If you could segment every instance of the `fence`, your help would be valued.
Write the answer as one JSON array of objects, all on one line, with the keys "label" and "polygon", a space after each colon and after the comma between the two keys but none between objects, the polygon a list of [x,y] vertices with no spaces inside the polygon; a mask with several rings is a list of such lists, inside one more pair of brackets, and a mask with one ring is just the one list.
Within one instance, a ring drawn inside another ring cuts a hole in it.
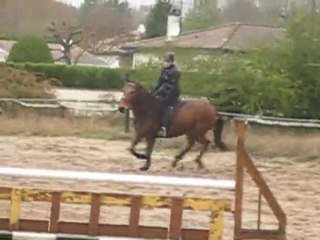
[{"label": "fence", "polygon": [[[8,219],[0,219],[0,230],[44,232],[52,233],[75,234],[88,235],[92,236],[99,235],[112,236],[166,239],[167,238],[174,239],[207,240],[221,239],[223,231],[223,212],[231,210],[231,200],[225,199],[183,198],[179,197],[135,195],[86,192],[73,192],[69,191],[59,192],[54,192],[49,190],[0,188],[0,200],[7,200],[11,201],[11,207]],[[234,191],[235,181],[188,178],[123,174],[98,173],[29,169],[7,168],[0,168],[0,176],[58,179],[71,179],[77,181],[91,180],[92,181],[108,181],[122,183],[135,183],[182,186],[208,187]],[[142,208],[166,208],[170,209],[170,220],[168,228],[143,226],[139,226],[140,212]],[[65,222],[59,221],[60,209],[61,203],[76,204],[83,204],[91,206],[90,217],[88,223]],[[21,203],[30,201],[45,202],[51,202],[50,221],[20,219]],[[103,224],[99,223],[100,209],[103,206],[123,206],[130,207],[129,225],[119,225]],[[211,215],[210,229],[206,230],[196,229],[186,229],[182,228],[183,210],[210,211]]]},{"label": "fence", "polygon": [[[38,109],[42,108],[53,109],[61,109],[61,116],[63,116],[66,109],[78,115],[83,115],[87,116],[94,115],[98,115],[102,116],[109,112],[113,112],[117,111],[117,106],[118,102],[114,99],[102,100],[85,100],[57,99],[30,99],[26,98],[24,99],[0,98],[0,103],[8,102],[13,103],[25,108],[33,108]],[[320,120],[314,119],[297,119],[291,118],[269,117],[257,115],[251,115],[235,113],[223,112],[219,112],[220,116],[228,120],[242,120],[248,122],[264,125],[292,127],[320,128]],[[129,111],[126,111],[124,119],[125,132],[129,132],[130,128],[130,122],[131,116]],[[76,104],[81,104],[80,106],[68,105],[69,103]]]}]

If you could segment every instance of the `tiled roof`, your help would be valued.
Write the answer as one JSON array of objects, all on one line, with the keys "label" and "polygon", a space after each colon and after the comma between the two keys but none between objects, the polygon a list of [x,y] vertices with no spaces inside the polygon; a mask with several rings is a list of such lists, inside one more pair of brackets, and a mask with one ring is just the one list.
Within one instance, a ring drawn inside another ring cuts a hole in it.
[{"label": "tiled roof", "polygon": [[[186,32],[173,39],[170,43],[172,46],[182,48],[191,48],[214,49],[221,49],[244,50],[251,47],[252,43],[251,40],[261,40],[269,38],[282,37],[285,31],[283,28],[271,26],[254,25],[238,23],[232,23],[232,24],[195,31]],[[121,46],[123,48],[158,48],[165,47],[167,44],[166,37],[158,37],[139,41],[126,43]]]}]

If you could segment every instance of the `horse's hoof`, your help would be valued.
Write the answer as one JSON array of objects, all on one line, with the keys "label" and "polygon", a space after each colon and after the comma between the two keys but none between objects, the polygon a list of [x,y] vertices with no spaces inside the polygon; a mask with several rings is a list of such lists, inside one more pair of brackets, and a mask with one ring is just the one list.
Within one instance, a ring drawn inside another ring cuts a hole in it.
[{"label": "horse's hoof", "polygon": [[176,161],[172,161],[171,166],[172,164],[172,168],[176,168],[177,164],[177,162]]},{"label": "horse's hoof", "polygon": [[197,159],[196,162],[198,166],[198,170],[201,170],[205,168],[203,164],[200,160]]},{"label": "horse's hoof", "polygon": [[198,170],[205,170],[206,169],[204,165],[203,164],[199,164],[198,166]]},{"label": "horse's hoof", "polygon": [[149,168],[149,166],[148,166],[144,165],[146,166],[140,167],[140,171],[147,171]]}]

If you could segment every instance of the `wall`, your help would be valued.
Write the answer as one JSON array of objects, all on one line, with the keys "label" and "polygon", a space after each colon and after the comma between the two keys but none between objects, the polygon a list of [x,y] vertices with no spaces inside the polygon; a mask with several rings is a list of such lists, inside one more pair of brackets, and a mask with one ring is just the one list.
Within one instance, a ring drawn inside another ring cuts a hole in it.
[{"label": "wall", "polygon": [[4,50],[0,48],[0,62],[5,62],[8,55],[8,53]]}]

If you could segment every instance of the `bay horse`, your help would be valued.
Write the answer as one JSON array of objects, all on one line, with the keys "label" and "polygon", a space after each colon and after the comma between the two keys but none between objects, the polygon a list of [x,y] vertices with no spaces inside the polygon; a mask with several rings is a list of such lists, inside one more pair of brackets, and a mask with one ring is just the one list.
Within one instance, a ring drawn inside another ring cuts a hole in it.
[{"label": "bay horse", "polygon": [[[191,100],[177,103],[173,108],[167,128],[167,138],[174,138],[182,135],[186,135],[187,144],[184,149],[177,154],[172,162],[172,167],[175,168],[177,164],[184,156],[194,146],[196,142],[200,143],[202,146],[200,153],[195,160],[199,169],[203,168],[202,157],[207,150],[210,142],[206,137],[208,131],[213,130],[214,134],[214,143],[223,151],[227,150],[227,147],[221,139],[222,132],[224,124],[223,119],[219,116],[215,107],[206,100]],[[146,160],[145,164],[139,170],[144,171],[149,169],[151,165],[151,156],[158,132],[161,126],[161,122],[159,118],[159,109],[161,105],[159,100],[152,96],[143,86],[135,82],[131,81],[126,83],[124,90],[124,96],[121,98],[118,109],[122,114],[127,109],[132,109],[134,116],[134,123],[135,135],[131,143],[129,150],[136,158]],[[134,147],[144,139],[146,140],[147,146],[145,154],[137,153]]]}]

